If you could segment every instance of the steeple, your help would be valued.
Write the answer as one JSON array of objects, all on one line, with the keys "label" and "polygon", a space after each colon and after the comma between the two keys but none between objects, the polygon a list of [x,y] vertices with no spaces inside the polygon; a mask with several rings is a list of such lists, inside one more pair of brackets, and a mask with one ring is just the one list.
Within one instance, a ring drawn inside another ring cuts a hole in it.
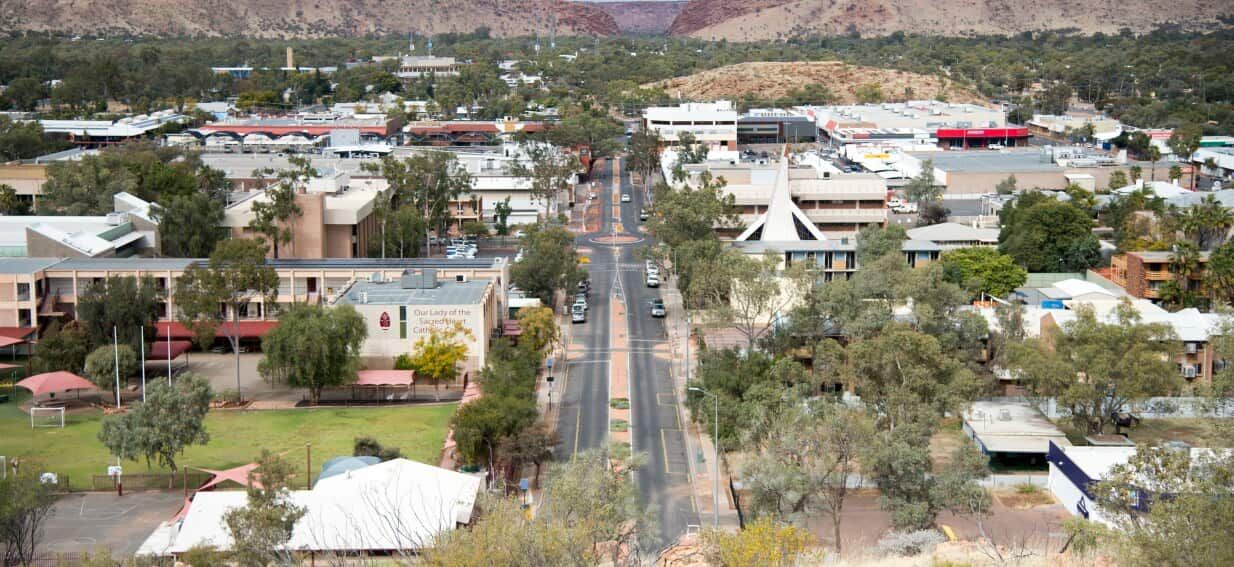
[{"label": "steeple", "polygon": [[766,211],[738,237],[736,241],[795,241],[826,240],[826,238],[800,209],[792,202],[789,185],[789,166],[790,158],[786,144],[779,162],[777,174]]}]

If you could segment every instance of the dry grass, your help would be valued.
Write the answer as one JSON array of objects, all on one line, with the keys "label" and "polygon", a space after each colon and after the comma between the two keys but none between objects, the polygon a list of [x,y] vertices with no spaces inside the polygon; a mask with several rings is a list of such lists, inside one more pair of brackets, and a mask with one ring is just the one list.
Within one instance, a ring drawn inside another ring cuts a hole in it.
[{"label": "dry grass", "polygon": [[875,83],[879,84],[886,98],[893,100],[906,99],[906,89],[911,88],[912,99],[933,98],[942,95],[952,102],[982,102],[981,97],[971,90],[960,87],[942,77],[922,75],[905,71],[852,65],[836,61],[813,61],[809,62],[749,62],[721,67],[686,76],[659,81],[645,86],[663,88],[668,94],[696,100],[712,100],[724,98],[738,98],[748,93],[771,99],[781,97],[807,84],[816,83],[825,85],[844,103],[856,102],[855,90],[866,84]]},{"label": "dry grass", "polygon": [[1138,426],[1128,432],[1129,439],[1139,444],[1158,444],[1170,441],[1180,441],[1185,442],[1195,447],[1229,447],[1229,439],[1219,434],[1215,420],[1200,418],[1178,418],[1176,419],[1146,419]]}]

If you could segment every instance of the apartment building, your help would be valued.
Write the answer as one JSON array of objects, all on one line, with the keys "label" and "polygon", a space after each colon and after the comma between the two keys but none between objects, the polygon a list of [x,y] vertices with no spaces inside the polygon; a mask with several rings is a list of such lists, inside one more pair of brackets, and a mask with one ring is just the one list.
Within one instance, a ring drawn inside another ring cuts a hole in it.
[{"label": "apartment building", "polygon": [[[752,257],[763,257],[770,254],[782,259],[781,269],[804,263],[817,273],[823,281],[851,278],[861,267],[857,259],[857,243],[855,238],[841,238],[828,240],[800,241],[735,241],[729,244],[742,253]],[[906,263],[912,268],[923,267],[939,260],[942,250],[938,245],[929,241],[907,240],[902,243],[902,250]]]},{"label": "apartment building", "polygon": [[[0,258],[0,327],[20,328],[32,333],[54,320],[75,317],[77,299],[89,285],[114,277],[150,277],[166,294],[165,301],[158,306],[159,335],[190,339],[193,333],[176,321],[175,283],[190,266],[206,261],[201,259],[139,258]],[[440,282],[492,281],[493,311],[504,314],[506,285],[509,281],[509,268],[504,258],[460,259],[359,259],[280,259],[267,262],[279,274],[280,282],[275,302],[280,307],[296,303],[334,304],[359,282],[377,283],[399,281],[410,270],[423,273],[427,270]],[[239,312],[241,336],[247,340],[256,340],[276,324],[277,307],[272,309],[259,298]],[[486,332],[490,329],[472,329],[473,333]]]},{"label": "apartment building", "polygon": [[[1161,286],[1166,282],[1177,281],[1177,276],[1172,270],[1170,264],[1171,251],[1137,251],[1111,257],[1111,280],[1133,297],[1152,300],[1159,300]],[[1197,268],[1187,281],[1188,290],[1199,290],[1209,256],[1207,250],[1199,254]]]},{"label": "apartment building", "polygon": [[656,132],[664,145],[673,146],[679,143],[681,134],[689,132],[696,140],[712,148],[733,150],[737,147],[738,113],[730,101],[718,101],[713,103],[686,103],[672,107],[649,107],[644,111],[642,125],[644,131]]}]

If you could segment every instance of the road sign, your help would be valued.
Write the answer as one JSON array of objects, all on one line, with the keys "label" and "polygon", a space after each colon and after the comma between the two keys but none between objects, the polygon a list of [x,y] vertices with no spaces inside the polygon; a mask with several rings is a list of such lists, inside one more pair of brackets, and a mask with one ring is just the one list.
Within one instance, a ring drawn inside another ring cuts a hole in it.
[{"label": "road sign", "polygon": [[110,465],[107,467],[107,471],[108,476],[116,477],[122,475],[122,467],[119,465]]},{"label": "road sign", "polygon": [[519,482],[519,486],[520,490],[525,491],[529,490],[529,478],[521,478]]}]

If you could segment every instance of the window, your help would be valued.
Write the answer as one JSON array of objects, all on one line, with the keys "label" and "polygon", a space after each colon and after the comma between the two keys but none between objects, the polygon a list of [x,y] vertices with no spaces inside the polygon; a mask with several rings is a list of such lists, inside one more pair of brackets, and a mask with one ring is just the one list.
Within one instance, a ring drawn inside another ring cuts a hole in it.
[{"label": "window", "polygon": [[405,321],[399,321],[399,335],[400,339],[407,339],[407,325]]},{"label": "window", "polygon": [[18,301],[28,301],[30,298],[30,284],[28,283],[20,282],[16,284],[17,298]]}]

